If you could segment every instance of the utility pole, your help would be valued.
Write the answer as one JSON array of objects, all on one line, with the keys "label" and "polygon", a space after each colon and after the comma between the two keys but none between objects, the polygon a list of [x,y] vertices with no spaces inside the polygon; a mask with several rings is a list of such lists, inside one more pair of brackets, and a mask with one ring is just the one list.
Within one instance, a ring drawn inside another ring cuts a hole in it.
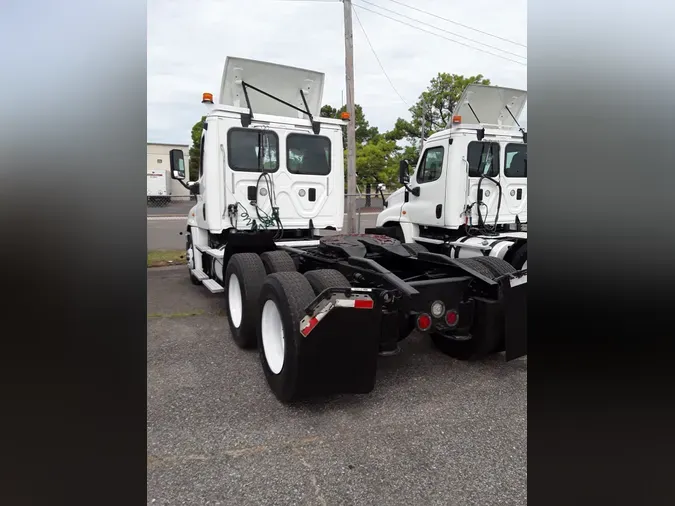
[{"label": "utility pole", "polygon": [[420,156],[421,156],[423,149],[424,140],[425,132],[425,126],[426,106],[425,102],[422,102],[422,109],[421,130],[420,151]]},{"label": "utility pole", "polygon": [[346,87],[346,111],[349,115],[349,122],[347,128],[347,149],[348,153],[347,166],[347,212],[346,229],[347,233],[358,233],[356,225],[356,164],[355,149],[356,151],[355,130],[354,77],[353,42],[352,13],[352,5],[351,0],[343,0],[344,8],[345,53]]}]

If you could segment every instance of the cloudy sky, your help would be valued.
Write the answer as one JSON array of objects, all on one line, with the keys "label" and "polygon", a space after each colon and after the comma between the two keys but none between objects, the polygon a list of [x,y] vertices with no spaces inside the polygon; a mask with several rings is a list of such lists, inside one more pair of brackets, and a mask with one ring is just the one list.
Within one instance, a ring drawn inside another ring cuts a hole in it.
[{"label": "cloudy sky", "polygon": [[[217,99],[225,59],[227,55],[263,60],[325,72],[324,103],[340,106],[345,85],[344,62],[343,5],[340,0],[148,0],[148,142],[190,143],[190,128],[206,110],[201,103],[202,92],[212,92]],[[391,129],[397,117],[409,118],[408,108],[438,72],[472,75],[481,73],[497,85],[527,90],[526,60],[515,55],[527,56],[527,48],[479,32],[483,32],[526,45],[527,0],[352,0],[357,15],[354,20],[355,101],[363,106],[367,119],[382,131]],[[397,92],[392,89],[369,45],[359,21]],[[389,17],[479,49],[475,49],[447,40],[395,21]],[[447,21],[442,18],[479,30],[472,30]],[[429,16],[405,5],[434,14]],[[498,54],[501,58],[480,51]]]}]

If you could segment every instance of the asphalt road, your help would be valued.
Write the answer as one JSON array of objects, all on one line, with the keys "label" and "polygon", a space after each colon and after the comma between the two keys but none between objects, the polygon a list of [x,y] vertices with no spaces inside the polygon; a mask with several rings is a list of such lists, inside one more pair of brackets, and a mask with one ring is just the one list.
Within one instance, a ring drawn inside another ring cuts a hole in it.
[{"label": "asphalt road", "polygon": [[[185,231],[187,216],[187,211],[184,217],[180,217],[158,216],[148,217],[147,226],[147,247],[148,251],[155,250],[170,250],[183,249],[185,246],[185,236],[179,234]],[[363,214],[361,217],[361,233],[366,228],[375,226],[377,214]]]},{"label": "asphalt road", "polygon": [[148,504],[159,505],[417,505],[526,505],[526,410],[527,358],[505,364],[499,355],[477,363],[455,362],[434,349],[426,336],[414,335],[402,343],[402,352],[394,357],[380,359],[376,389],[369,395],[341,396],[292,407],[281,405],[267,387],[256,352],[246,352],[236,348],[229,335],[223,297],[191,284],[184,266],[148,270],[148,392],[147,437]]}]

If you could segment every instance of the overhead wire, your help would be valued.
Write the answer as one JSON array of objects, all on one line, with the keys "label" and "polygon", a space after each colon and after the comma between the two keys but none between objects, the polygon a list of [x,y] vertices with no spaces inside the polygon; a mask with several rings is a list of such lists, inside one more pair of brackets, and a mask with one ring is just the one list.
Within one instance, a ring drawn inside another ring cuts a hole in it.
[{"label": "overhead wire", "polygon": [[[516,53],[485,43],[479,41],[456,33],[439,27],[435,25],[416,19],[396,11],[387,8],[369,1],[370,0],[358,0],[361,2],[378,8],[382,10],[399,16],[412,21],[419,23],[460,38],[485,47],[502,52],[506,54],[520,58],[526,59],[526,57]],[[364,8],[362,5],[360,8]]]},{"label": "overhead wire", "polygon": [[527,45],[488,32],[466,25],[430,12],[416,7],[411,6],[397,0],[387,0],[392,2],[427,15],[447,22],[464,28],[470,30],[516,45],[527,48]]},{"label": "overhead wire", "polygon": [[469,48],[490,55],[521,65],[526,66],[526,63],[501,55],[487,51],[441,35],[435,32],[430,31],[400,20],[381,13],[357,4],[353,4],[353,6],[358,8],[392,20],[418,30],[424,32]]},{"label": "overhead wire", "polygon": [[392,81],[387,73],[376,52],[358,15],[355,9],[354,11],[355,17],[373,54],[379,65],[384,75],[388,81],[394,91],[402,101],[404,104],[409,105],[408,103],[397,90]]}]

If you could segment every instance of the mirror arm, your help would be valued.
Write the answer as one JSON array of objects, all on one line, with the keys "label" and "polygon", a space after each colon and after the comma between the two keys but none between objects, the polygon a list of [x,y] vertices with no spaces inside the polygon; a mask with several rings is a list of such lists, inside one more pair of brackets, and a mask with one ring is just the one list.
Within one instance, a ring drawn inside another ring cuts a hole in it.
[{"label": "mirror arm", "polygon": [[188,190],[190,190],[190,186],[189,186],[182,180],[178,180],[177,178],[177,180],[182,186]]}]

